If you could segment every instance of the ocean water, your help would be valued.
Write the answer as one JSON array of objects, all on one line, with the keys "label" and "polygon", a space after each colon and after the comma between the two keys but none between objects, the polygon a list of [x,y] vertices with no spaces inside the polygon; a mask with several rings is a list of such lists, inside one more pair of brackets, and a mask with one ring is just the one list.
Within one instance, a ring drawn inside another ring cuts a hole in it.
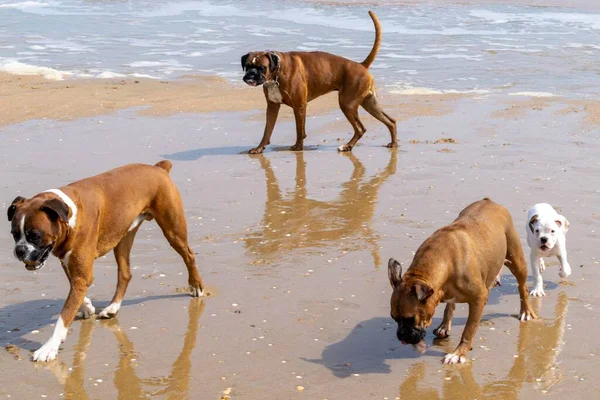
[{"label": "ocean water", "polygon": [[133,76],[173,79],[190,74],[215,74],[241,83],[240,56],[251,50],[324,50],[362,62],[368,53],[374,38],[373,25],[366,11],[373,9],[380,18],[383,28],[383,43],[376,61],[371,68],[379,86],[398,93],[425,93],[458,92],[489,93],[498,92],[593,97],[600,92],[600,10],[496,5],[424,5],[404,6],[383,1],[366,4],[359,2],[328,2],[273,0],[252,1],[204,0],[200,1],[100,0],[77,1],[71,0],[12,1],[0,0],[0,71],[42,75],[49,79],[59,79],[83,77],[106,78]]}]

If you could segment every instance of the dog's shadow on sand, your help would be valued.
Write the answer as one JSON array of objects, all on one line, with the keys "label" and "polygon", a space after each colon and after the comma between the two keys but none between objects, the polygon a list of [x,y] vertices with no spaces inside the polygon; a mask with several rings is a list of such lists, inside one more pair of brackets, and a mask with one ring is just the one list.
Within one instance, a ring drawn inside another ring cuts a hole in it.
[{"label": "dog's shadow on sand", "polygon": [[[64,304],[65,300],[38,299],[9,305],[0,310],[0,344],[4,345],[8,344],[12,344],[24,349],[31,350],[36,350],[50,337],[48,332],[43,336],[39,335],[39,339],[42,343],[30,339],[31,333],[56,322]],[[173,298],[187,298],[190,294],[183,294],[161,295],[155,295],[126,300],[122,302],[123,307],[144,303],[148,301],[159,300],[163,300]],[[92,300],[97,313],[110,304],[110,301],[100,301]],[[24,337],[29,335],[29,339]],[[77,317],[76,321],[81,318]]]},{"label": "dog's shadow on sand", "polygon": [[[191,161],[210,156],[248,155],[249,155],[250,146],[225,146],[221,147],[202,148],[167,154],[163,154],[160,156],[168,160],[181,161]],[[281,146],[269,146],[263,153],[276,152],[280,152],[291,151],[289,146],[279,145]],[[313,151],[333,146],[312,145],[310,146],[305,146],[303,151]]]},{"label": "dog's shadow on sand", "polygon": [[[434,317],[431,326],[427,331],[426,342],[428,347],[424,355],[417,351],[413,346],[401,344],[396,337],[396,323],[389,317],[376,317],[358,323],[346,337],[340,341],[327,346],[323,351],[320,359],[311,359],[301,358],[305,361],[323,365],[331,371],[337,378],[346,378],[356,374],[386,374],[391,372],[391,367],[386,361],[396,359],[416,359],[420,357],[434,357],[441,358],[449,351],[457,344],[467,319],[466,317],[455,317],[452,324],[453,328],[451,339],[440,340],[435,337],[432,332],[441,323],[442,317]],[[491,289],[487,305],[499,304],[502,297],[506,295],[511,295],[511,299],[517,306],[519,301],[517,284],[514,276],[506,274],[502,277],[502,286]],[[517,323],[517,314],[492,313],[484,312],[481,323],[485,324],[496,318],[514,317]],[[548,281],[546,289],[553,289],[559,286]],[[439,304],[437,311],[441,316],[445,304]]]}]

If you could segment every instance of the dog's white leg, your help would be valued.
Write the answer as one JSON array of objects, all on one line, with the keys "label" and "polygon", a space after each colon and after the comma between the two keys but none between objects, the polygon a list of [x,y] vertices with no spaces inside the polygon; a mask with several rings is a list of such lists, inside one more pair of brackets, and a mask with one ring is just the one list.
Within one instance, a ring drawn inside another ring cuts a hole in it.
[{"label": "dog's white leg", "polygon": [[59,348],[60,344],[64,341],[67,335],[68,330],[65,326],[61,315],[56,323],[54,331],[51,337],[41,348],[34,352],[33,357],[33,361],[39,361],[43,362],[52,360],[56,358]]},{"label": "dog's white leg", "polygon": [[85,297],[77,315],[77,316],[81,318],[86,319],[90,318],[91,316],[95,314],[95,306],[94,308],[91,301],[89,298]]},{"label": "dog's white leg", "polygon": [[560,261],[561,268],[559,272],[559,276],[562,278],[566,278],[571,275],[571,268],[567,260],[567,252],[565,248],[563,246],[563,249],[561,253],[558,257],[559,263]]},{"label": "dog's white leg", "polygon": [[121,305],[121,301],[117,303],[112,303],[108,306],[102,310],[98,316],[101,318],[111,318],[115,316],[119,310]]},{"label": "dog's white leg", "polygon": [[539,269],[540,273],[544,272],[545,268],[546,268],[545,263],[543,259],[544,258],[539,258]]},{"label": "dog's white leg", "polygon": [[530,294],[531,296],[540,297],[546,295],[543,288],[543,281],[540,269],[541,268],[540,263],[541,257],[538,257],[535,251],[532,250],[530,254],[530,259],[532,275],[534,279],[534,287]]}]

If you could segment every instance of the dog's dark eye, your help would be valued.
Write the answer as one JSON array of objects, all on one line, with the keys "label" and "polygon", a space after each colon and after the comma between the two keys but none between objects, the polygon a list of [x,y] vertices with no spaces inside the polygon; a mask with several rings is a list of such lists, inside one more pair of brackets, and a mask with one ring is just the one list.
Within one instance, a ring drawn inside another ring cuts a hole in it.
[{"label": "dog's dark eye", "polygon": [[15,241],[18,241],[20,234],[19,236],[19,232],[15,231],[12,231],[11,233]]},{"label": "dog's dark eye", "polygon": [[265,66],[261,66],[260,68],[261,72],[265,72],[266,71],[266,67]]},{"label": "dog's dark eye", "polygon": [[538,233],[539,233],[539,229],[536,229],[535,232]]},{"label": "dog's dark eye", "polygon": [[27,231],[25,235],[26,235],[27,242],[28,241],[32,243],[35,242],[40,239],[40,236],[38,232],[34,231]]}]

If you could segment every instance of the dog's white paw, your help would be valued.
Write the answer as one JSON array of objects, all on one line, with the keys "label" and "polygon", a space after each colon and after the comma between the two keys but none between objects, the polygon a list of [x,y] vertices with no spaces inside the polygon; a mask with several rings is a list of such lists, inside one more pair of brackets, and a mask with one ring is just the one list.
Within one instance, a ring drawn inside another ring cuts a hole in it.
[{"label": "dog's white paw", "polygon": [[83,303],[80,308],[78,314],[77,312],[77,316],[81,318],[86,319],[90,318],[91,316],[95,314],[95,308],[92,304],[91,300],[89,298],[85,297]]},{"label": "dog's white paw", "polygon": [[559,271],[559,276],[562,278],[566,278],[571,275],[571,268],[569,264],[565,264]]},{"label": "dog's white paw", "polygon": [[466,361],[466,357],[467,356],[454,353],[448,353],[444,358],[443,360],[442,360],[444,364],[452,364],[465,363]]},{"label": "dog's white paw", "polygon": [[540,259],[539,262],[539,269],[540,273],[544,272],[546,268],[545,263],[543,259]]},{"label": "dog's white paw", "polygon": [[60,344],[60,343],[50,339],[44,344],[41,348],[34,352],[33,357],[33,361],[40,362],[44,362],[54,360],[57,356]]},{"label": "dog's white paw", "polygon": [[203,292],[200,288],[190,285],[190,290],[192,298],[193,297],[201,297],[203,296]]},{"label": "dog's white paw", "polygon": [[116,315],[120,308],[121,304],[120,302],[118,303],[112,303],[101,311],[98,316],[100,318],[106,318],[104,319],[112,318]]},{"label": "dog's white paw", "polygon": [[546,296],[543,286],[539,285],[541,286],[536,286],[530,293],[531,296],[535,297],[539,297]]},{"label": "dog's white paw", "polygon": [[519,315],[519,320],[522,321],[527,321],[532,320],[535,318],[530,314],[532,313],[526,312],[521,312],[520,317]]}]

